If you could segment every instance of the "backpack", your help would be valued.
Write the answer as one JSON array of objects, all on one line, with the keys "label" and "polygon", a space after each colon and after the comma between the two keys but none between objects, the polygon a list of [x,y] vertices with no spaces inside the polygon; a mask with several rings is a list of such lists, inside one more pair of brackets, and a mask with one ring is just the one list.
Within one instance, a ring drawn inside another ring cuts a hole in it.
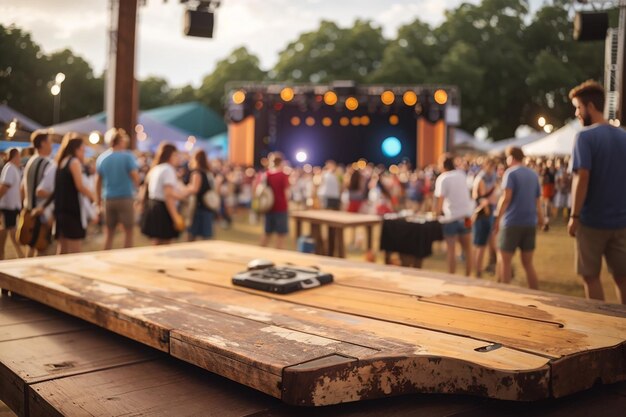
[{"label": "backpack", "polygon": [[272,189],[269,185],[267,175],[266,173],[261,179],[260,183],[255,187],[252,199],[251,206],[252,210],[258,213],[266,213],[270,211],[273,207],[274,203],[274,194]]}]

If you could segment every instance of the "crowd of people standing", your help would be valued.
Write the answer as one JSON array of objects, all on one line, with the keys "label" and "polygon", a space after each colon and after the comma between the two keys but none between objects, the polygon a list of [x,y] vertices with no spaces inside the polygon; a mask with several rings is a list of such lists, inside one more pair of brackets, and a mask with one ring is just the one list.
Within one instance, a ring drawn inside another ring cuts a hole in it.
[{"label": "crowd of people standing", "polygon": [[[495,272],[501,282],[510,282],[512,275],[511,261],[518,248],[530,288],[538,288],[538,277],[533,265],[537,227],[548,232],[551,219],[561,216],[569,221],[569,233],[577,239],[577,271],[584,279],[587,295],[592,298],[604,298],[599,281],[601,259],[604,255],[615,280],[621,302],[626,298],[626,194],[620,181],[626,149],[623,131],[609,125],[599,110],[604,104],[604,92],[598,83],[588,82],[571,91],[577,117],[585,127],[576,142],[573,158],[527,158],[519,148],[509,148],[503,157],[462,157],[443,154],[438,164],[415,169],[407,161],[388,167],[361,160],[344,166],[328,160],[324,166],[291,167],[280,153],[271,153],[263,162],[263,170],[232,165],[220,160],[209,160],[202,149],[191,154],[181,153],[172,143],[162,142],[155,154],[134,154],[128,150],[129,136],[121,129],[111,129],[104,137],[109,149],[90,162],[85,157],[85,144],[80,135],[66,133],[54,160],[50,135],[45,131],[35,131],[31,138],[34,154],[24,163],[18,149],[9,150],[0,175],[0,207],[3,222],[0,233],[0,259],[4,258],[5,243],[9,238],[19,257],[51,253],[51,249],[36,251],[31,247],[24,253],[15,235],[21,209],[32,211],[41,222],[54,227],[58,254],[79,252],[90,224],[99,223],[104,229],[104,249],[111,249],[117,228],[122,227],[125,247],[132,247],[135,224],[154,245],[168,244],[186,231],[188,241],[212,238],[217,220],[222,228],[229,228],[234,210],[241,206],[249,207],[258,184],[264,184],[273,190],[274,203],[266,215],[261,245],[269,244],[271,235],[276,235],[275,247],[282,248],[288,231],[288,207],[340,210],[356,213],[432,212],[441,222],[447,250],[448,271],[454,274],[458,257],[456,245],[460,244],[465,274],[480,277],[487,272]],[[217,204],[208,203],[207,194],[217,195]],[[258,218],[251,212],[251,222]]]}]

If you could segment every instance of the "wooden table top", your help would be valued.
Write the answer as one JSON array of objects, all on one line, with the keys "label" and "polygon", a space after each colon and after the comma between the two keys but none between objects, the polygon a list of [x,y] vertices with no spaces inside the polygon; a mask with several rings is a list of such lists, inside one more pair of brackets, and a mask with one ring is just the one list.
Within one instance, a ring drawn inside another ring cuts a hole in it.
[{"label": "wooden table top", "polygon": [[289,212],[289,215],[293,218],[299,220],[303,220],[315,223],[327,224],[331,226],[340,227],[345,227],[371,225],[375,225],[382,222],[382,218],[377,215],[355,213],[351,213],[343,211],[327,210],[301,210]]},{"label": "wooden table top", "polygon": [[[599,380],[608,383],[626,380],[626,308],[618,306],[418,270],[351,262],[338,259],[218,241],[211,241],[10,261],[3,262],[0,271],[0,286],[158,349],[173,356],[266,393],[294,405],[325,405],[414,392],[470,394],[508,400],[535,400],[566,395],[589,388]],[[335,284],[281,296],[233,286],[230,278],[255,257],[304,266],[315,265],[335,275]]]}]

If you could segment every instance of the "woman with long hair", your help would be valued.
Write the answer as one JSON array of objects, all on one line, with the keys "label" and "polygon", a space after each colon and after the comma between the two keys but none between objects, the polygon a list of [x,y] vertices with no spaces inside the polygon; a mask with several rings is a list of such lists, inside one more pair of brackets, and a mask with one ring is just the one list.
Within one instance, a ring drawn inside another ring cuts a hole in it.
[{"label": "woman with long hair", "polygon": [[18,257],[23,258],[24,254],[16,238],[16,221],[22,206],[22,199],[20,191],[21,178],[20,165],[20,151],[16,148],[11,148],[6,155],[6,162],[1,170],[0,179],[0,214],[1,218],[0,227],[0,260],[4,259],[5,255],[5,246],[7,237],[9,237],[16,251]]},{"label": "woman with long hair", "polygon": [[141,221],[141,232],[152,240],[153,245],[160,245],[169,244],[172,239],[178,238],[179,234],[183,231],[185,226],[183,217],[178,213],[177,202],[183,199],[189,194],[187,189],[180,188],[175,168],[179,165],[179,155],[175,146],[167,142],[162,142],[155,155],[152,166],[146,177],[142,194],[143,196],[144,210]]},{"label": "woman with long hair", "polygon": [[216,191],[215,181],[209,167],[207,155],[204,150],[196,150],[192,156],[190,163],[191,172],[188,190],[191,194],[196,196],[194,208],[192,206],[193,214],[192,221],[188,231],[188,241],[193,241],[198,238],[207,239],[213,237],[213,220],[214,214],[213,210],[205,205],[204,200],[205,193],[212,191]]},{"label": "woman with long hair", "polygon": [[75,133],[69,132],[64,137],[56,158],[57,167],[53,199],[54,203],[54,214],[56,221],[57,254],[76,253],[80,252],[82,240],[86,237],[86,225],[82,220],[80,193],[91,202],[95,201],[94,194],[83,180],[83,168],[85,160],[85,147],[82,137]]}]

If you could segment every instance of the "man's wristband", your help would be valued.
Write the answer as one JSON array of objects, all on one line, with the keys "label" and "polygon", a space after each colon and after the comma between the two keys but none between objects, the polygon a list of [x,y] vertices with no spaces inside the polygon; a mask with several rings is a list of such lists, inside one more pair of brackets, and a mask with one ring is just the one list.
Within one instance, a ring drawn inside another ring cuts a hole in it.
[{"label": "man's wristband", "polygon": [[577,219],[581,216],[577,215],[570,215],[570,218],[575,219]]}]

